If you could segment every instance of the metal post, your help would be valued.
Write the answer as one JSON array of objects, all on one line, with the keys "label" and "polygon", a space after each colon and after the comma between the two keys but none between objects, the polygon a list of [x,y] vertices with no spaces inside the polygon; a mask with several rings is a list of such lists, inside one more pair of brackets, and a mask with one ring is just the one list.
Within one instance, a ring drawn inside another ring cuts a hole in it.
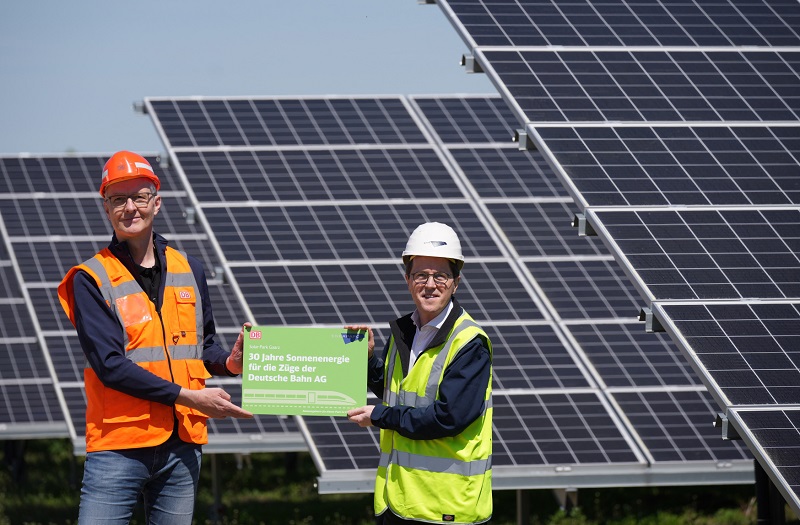
[{"label": "metal post", "polygon": [[517,489],[516,494],[517,525],[530,525],[530,491],[526,490]]},{"label": "metal post", "polygon": [[756,485],[757,517],[757,525],[785,525],[785,502],[783,497],[758,461],[754,460],[755,477]]},{"label": "metal post", "polygon": [[570,488],[558,489],[553,489],[553,493],[558,501],[560,509],[565,512],[566,516],[570,514],[574,508],[577,508],[578,504],[578,489],[571,487]]},{"label": "metal post", "polygon": [[771,520],[772,525],[785,525],[785,500],[783,496],[779,491],[776,485],[770,480],[769,486],[770,500],[770,514],[772,521]]},{"label": "metal post", "polygon": [[222,506],[220,489],[219,488],[219,474],[217,466],[217,454],[208,454],[211,464],[211,477],[213,501],[208,514],[209,521],[213,524],[217,525],[221,523]]}]

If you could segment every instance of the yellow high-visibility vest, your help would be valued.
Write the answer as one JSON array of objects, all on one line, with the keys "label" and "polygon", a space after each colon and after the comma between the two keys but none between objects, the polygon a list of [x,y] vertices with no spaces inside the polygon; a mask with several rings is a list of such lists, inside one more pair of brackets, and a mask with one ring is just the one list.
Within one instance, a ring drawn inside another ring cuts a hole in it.
[{"label": "yellow high-visibility vest", "polygon": [[[484,399],[484,409],[479,417],[457,436],[426,440],[417,440],[404,437],[394,430],[380,429],[381,456],[376,479],[374,498],[374,509],[377,516],[389,509],[402,518],[433,523],[473,524],[488,521],[492,514],[491,467],[492,443],[492,416],[491,393],[492,379],[490,375]],[[431,405],[438,397],[438,391],[444,372],[462,347],[476,337],[480,337],[485,341],[491,355],[491,343],[486,333],[464,312],[456,321],[445,343],[421,353],[404,379],[399,355],[393,336],[390,343],[385,364],[386,384],[382,403],[387,406],[406,406],[423,407]]]}]

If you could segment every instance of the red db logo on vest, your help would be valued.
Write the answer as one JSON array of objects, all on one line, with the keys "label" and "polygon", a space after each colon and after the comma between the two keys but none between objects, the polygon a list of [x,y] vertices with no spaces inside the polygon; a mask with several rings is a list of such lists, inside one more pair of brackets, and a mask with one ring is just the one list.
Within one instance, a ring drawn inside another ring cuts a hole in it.
[{"label": "red db logo on vest", "polygon": [[192,294],[188,291],[184,290],[180,290],[182,291],[179,291],[179,298],[183,300],[188,300],[192,298]]},{"label": "red db logo on vest", "polygon": [[250,339],[261,339],[262,333],[261,331],[251,331],[250,334]]}]

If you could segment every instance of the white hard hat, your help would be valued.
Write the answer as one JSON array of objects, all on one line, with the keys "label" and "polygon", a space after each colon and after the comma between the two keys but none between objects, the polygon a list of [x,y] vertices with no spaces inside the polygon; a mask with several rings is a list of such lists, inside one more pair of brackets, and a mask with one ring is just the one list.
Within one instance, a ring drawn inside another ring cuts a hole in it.
[{"label": "white hard hat", "polygon": [[428,256],[446,258],[454,261],[460,271],[464,264],[464,259],[461,244],[455,231],[448,225],[437,222],[429,222],[420,225],[411,233],[402,256],[405,265],[415,256]]}]

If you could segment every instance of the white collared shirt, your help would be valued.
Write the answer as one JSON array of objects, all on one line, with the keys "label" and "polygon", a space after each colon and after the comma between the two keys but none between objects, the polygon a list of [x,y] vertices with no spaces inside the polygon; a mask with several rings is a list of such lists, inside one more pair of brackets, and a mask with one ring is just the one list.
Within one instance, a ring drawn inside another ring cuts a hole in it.
[{"label": "white collared shirt", "polygon": [[420,318],[417,310],[410,316],[416,327],[416,330],[410,351],[409,364],[409,372],[418,358],[418,357],[433,339],[450,313],[453,307],[452,299],[443,311],[428,323],[424,326],[420,326]]}]

